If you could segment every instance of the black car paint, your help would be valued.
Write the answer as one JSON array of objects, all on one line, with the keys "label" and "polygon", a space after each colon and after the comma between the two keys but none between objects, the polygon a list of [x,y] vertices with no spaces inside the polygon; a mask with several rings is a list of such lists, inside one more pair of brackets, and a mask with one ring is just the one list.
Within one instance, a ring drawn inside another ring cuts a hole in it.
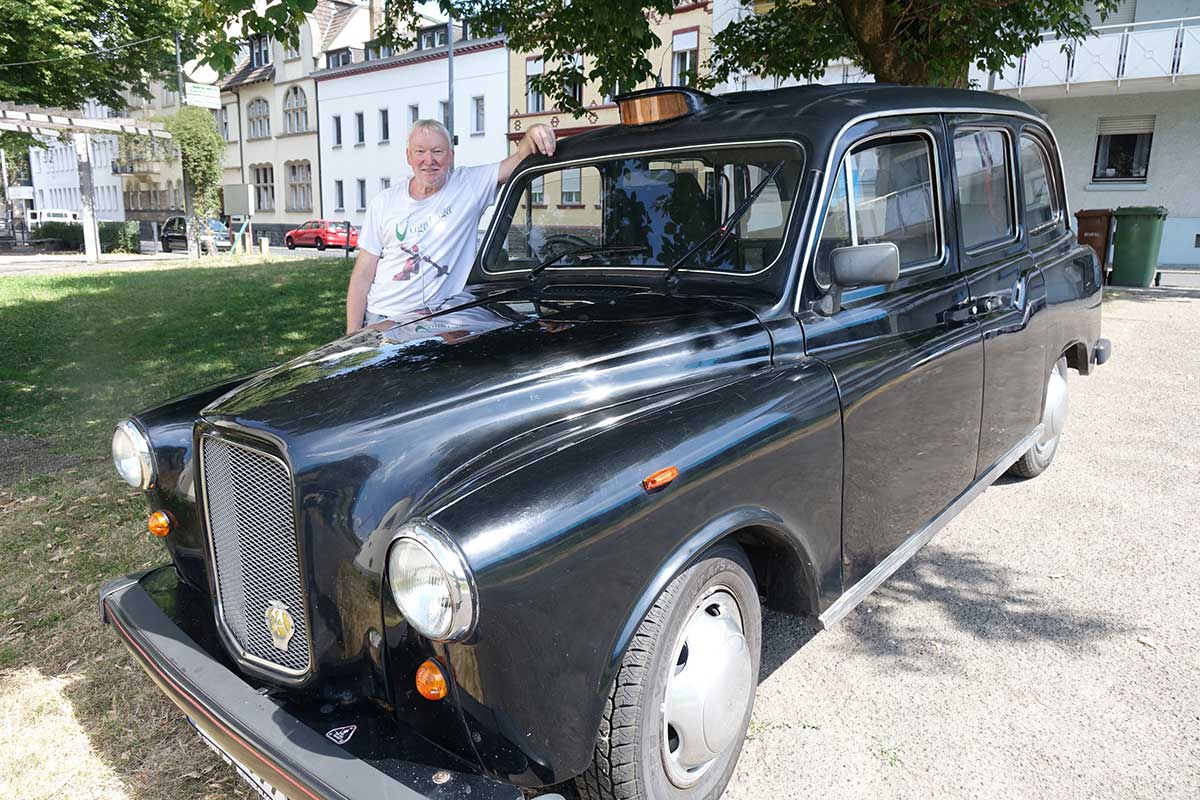
[{"label": "black car paint", "polygon": [[[1089,251],[1074,244],[1065,223],[1035,239],[1025,231],[994,263],[959,262],[949,147],[939,144],[946,255],[943,265],[884,288],[847,291],[842,312],[824,317],[813,309],[820,292],[804,264],[828,190],[824,173],[859,137],[918,124],[940,134],[955,107],[990,108],[990,123],[1031,127],[1024,104],[992,95],[887,87],[811,87],[728,96],[690,118],[639,128],[616,127],[564,140],[554,161],[729,141],[723,131],[754,129],[754,140],[789,139],[805,147],[809,168],[797,196],[805,199],[776,268],[743,278],[683,274],[674,298],[651,278],[551,269],[545,290],[487,274],[477,262],[471,283],[473,310],[498,317],[494,327],[468,325],[419,341],[388,341],[388,331],[365,330],[245,381],[217,387],[137,416],[154,443],[160,483],[149,494],[152,507],[169,509],[179,522],[167,545],[183,579],[212,595],[192,473],[194,437],[212,429],[267,445],[288,461],[295,479],[300,550],[312,608],[315,671],[297,694],[371,697],[429,740],[497,777],[534,787],[569,779],[587,767],[609,681],[639,620],[667,582],[710,544],[732,534],[746,545],[771,605],[817,615],[990,464],[989,457],[1029,432],[1039,419],[1045,377],[1061,353],[1086,373],[1099,335],[1099,270]],[[449,645],[431,644],[407,629],[384,585],[386,553],[396,527],[413,516],[428,516],[455,536],[476,575],[481,615],[469,639]],[[437,704],[414,697],[412,673],[425,657],[439,656],[452,672],[453,699]],[[665,466],[678,466],[680,479],[651,495],[640,479]],[[987,313],[952,314],[989,297],[1001,300]],[[1001,423],[986,422],[990,408],[1012,412]],[[370,624],[373,605],[383,636]],[[1021,374],[1007,382],[1007,364]]]}]

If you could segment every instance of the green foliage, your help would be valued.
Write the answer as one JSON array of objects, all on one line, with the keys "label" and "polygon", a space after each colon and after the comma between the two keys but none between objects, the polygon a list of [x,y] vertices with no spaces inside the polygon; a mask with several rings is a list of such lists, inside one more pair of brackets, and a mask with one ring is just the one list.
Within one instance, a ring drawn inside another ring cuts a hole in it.
[{"label": "green foliage", "polygon": [[[121,222],[109,221],[102,221],[98,224],[101,252],[137,253],[140,249],[138,223],[134,221]],[[83,224],[76,222],[62,222],[53,221],[42,223],[37,230],[36,239],[56,239],[62,242],[65,248],[71,250],[81,250],[84,244]]]},{"label": "green foliage", "polygon": [[[195,15],[190,12],[195,3],[208,0],[153,0],[143,3],[130,0],[0,0],[0,64],[10,65],[0,67],[0,98],[10,102],[74,109],[80,108],[86,99],[94,98],[114,109],[125,106],[120,94],[127,86],[143,93],[150,80],[174,73],[175,64],[173,34],[179,30],[183,35],[185,60],[193,55],[197,31]],[[148,42],[124,47],[148,38]],[[90,55],[101,50],[110,50],[104,54]]]},{"label": "green foliage", "polygon": [[81,223],[52,221],[43,223],[37,229],[36,239],[55,239],[61,241],[66,249],[78,250],[83,247],[83,229]]},{"label": "green foliage", "polygon": [[212,115],[208,110],[193,106],[184,106],[179,112],[164,120],[165,127],[172,135],[172,141],[180,155],[185,182],[189,184],[193,192],[194,214],[202,218],[220,213],[219,193],[221,185],[223,158],[226,145],[215,126]]}]

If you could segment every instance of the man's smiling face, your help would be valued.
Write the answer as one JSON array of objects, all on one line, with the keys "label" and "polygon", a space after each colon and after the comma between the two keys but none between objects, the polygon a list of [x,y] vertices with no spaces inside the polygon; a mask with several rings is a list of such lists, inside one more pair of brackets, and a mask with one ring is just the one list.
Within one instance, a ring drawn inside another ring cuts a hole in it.
[{"label": "man's smiling face", "polygon": [[454,162],[453,148],[444,136],[437,130],[419,129],[410,137],[406,151],[407,160],[413,171],[414,193],[421,195],[431,194],[439,190],[445,183]]}]

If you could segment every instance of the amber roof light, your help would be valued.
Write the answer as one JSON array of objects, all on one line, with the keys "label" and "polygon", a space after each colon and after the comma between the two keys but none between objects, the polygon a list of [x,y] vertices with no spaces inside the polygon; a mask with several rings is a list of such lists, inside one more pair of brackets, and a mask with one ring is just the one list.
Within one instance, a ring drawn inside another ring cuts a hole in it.
[{"label": "amber roof light", "polygon": [[618,96],[616,100],[619,108],[622,125],[641,125],[665,121],[688,115],[704,108],[712,100],[711,96],[693,89],[682,87],[660,87]]}]

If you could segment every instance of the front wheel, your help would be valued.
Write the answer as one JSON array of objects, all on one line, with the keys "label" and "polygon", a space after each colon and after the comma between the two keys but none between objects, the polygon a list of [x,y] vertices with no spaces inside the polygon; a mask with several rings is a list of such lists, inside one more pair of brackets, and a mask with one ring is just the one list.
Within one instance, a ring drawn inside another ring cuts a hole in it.
[{"label": "front wheel", "polygon": [[1049,467],[1055,455],[1069,411],[1069,398],[1067,378],[1068,364],[1064,355],[1055,363],[1047,382],[1042,422],[1043,428],[1042,436],[1037,443],[1012,465],[1009,472],[1017,477],[1030,478],[1038,476]]},{"label": "front wheel", "polygon": [[575,781],[582,800],[698,800],[718,797],[728,783],[741,749],[753,707],[761,650],[761,610],[750,566],[742,549],[723,544],[673,580],[644,618],[619,667],[601,723],[591,767]]},{"label": "front wheel", "polygon": [[317,250],[322,251],[326,249],[326,245],[322,238],[315,238],[315,246]]},{"label": "front wheel", "polygon": [[293,250],[297,247],[292,237],[287,237],[285,240],[285,244],[288,250]]}]

